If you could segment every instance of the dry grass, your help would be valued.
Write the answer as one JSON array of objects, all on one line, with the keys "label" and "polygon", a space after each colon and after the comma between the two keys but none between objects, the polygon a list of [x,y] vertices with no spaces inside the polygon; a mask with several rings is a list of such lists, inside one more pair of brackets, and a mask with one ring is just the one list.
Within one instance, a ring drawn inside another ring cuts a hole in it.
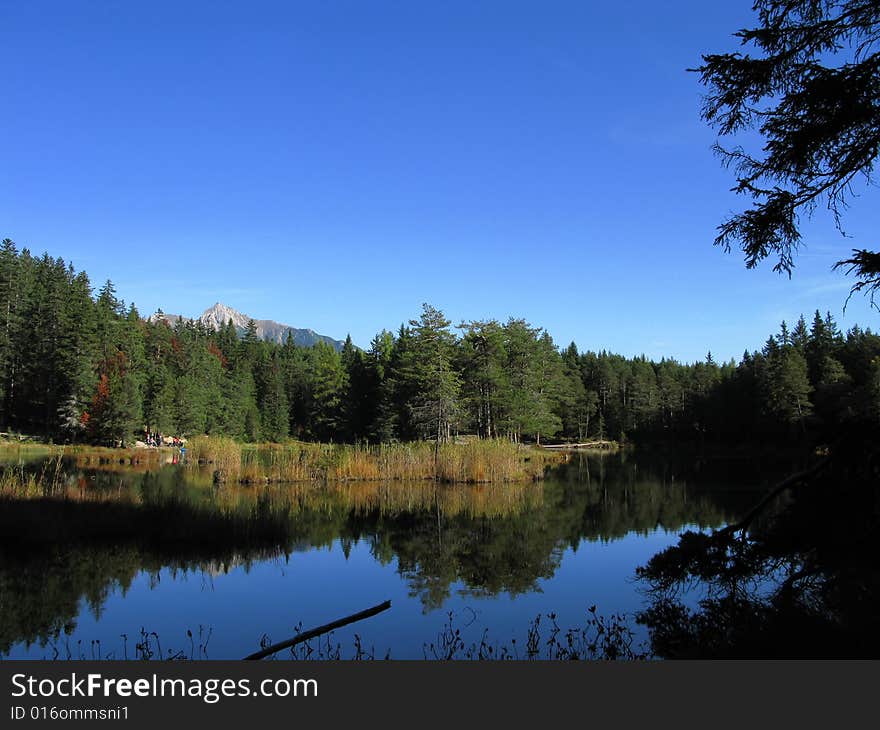
[{"label": "dry grass", "polygon": [[[221,489],[199,488],[185,493],[172,490],[148,491],[123,487],[104,490],[83,475],[65,470],[60,457],[45,462],[42,470],[28,473],[17,467],[0,468],[0,534],[8,545],[18,545],[85,540],[131,540],[146,536],[160,544],[222,544],[222,536],[244,546],[249,541],[286,540],[295,532],[291,518],[298,513],[339,514],[340,510],[363,516],[377,513],[385,516],[430,511],[448,518],[457,516],[497,518],[520,514],[540,504],[543,493],[526,481],[477,485],[442,484],[429,480],[409,481],[377,481],[355,480],[318,483],[312,480],[254,488],[232,483]],[[307,449],[304,453],[318,454],[320,449]]]},{"label": "dry grass", "polygon": [[221,479],[251,484],[326,481],[373,481],[377,480],[414,481],[429,480],[450,483],[490,483],[538,480],[542,479],[546,466],[566,460],[566,456],[519,445],[505,440],[472,440],[462,443],[435,444],[428,442],[418,442],[374,445],[341,445],[294,442],[243,447],[228,438],[203,436],[192,439],[188,447],[190,464],[212,466]]},{"label": "dry grass", "polygon": [[67,485],[63,465],[64,454],[63,449],[59,449],[49,458],[43,461],[40,471],[25,471],[22,467],[10,466],[3,467],[0,471],[0,496],[21,499],[27,499],[62,494],[65,490]]},{"label": "dry grass", "polygon": [[187,442],[187,456],[192,462],[212,465],[216,469],[234,475],[238,474],[242,465],[242,448],[238,442],[231,438],[219,436],[195,436]]},{"label": "dry grass", "polygon": [[[560,463],[570,458],[564,453],[525,446],[501,439],[493,440],[470,439],[455,443],[435,444],[427,441],[371,445],[324,444],[293,441],[282,444],[243,445],[231,438],[214,436],[197,436],[188,441],[186,463],[216,476],[217,480],[248,484],[275,483],[358,481],[433,481],[447,483],[503,483],[540,480],[548,466]],[[150,472],[177,461],[177,451],[168,449],[118,449],[97,447],[74,446],[70,447],[48,447],[48,462],[60,464],[62,458],[72,461],[77,467],[101,471]]]}]

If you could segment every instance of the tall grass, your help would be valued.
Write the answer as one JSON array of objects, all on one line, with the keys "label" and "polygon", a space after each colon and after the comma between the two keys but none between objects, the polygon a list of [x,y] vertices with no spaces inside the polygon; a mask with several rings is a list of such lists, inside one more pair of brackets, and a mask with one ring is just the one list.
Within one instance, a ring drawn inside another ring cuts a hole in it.
[{"label": "tall grass", "polygon": [[66,489],[66,476],[63,469],[63,460],[64,456],[63,449],[56,452],[54,456],[44,461],[39,471],[25,471],[21,466],[6,466],[0,469],[0,497],[8,497],[23,499],[59,495]]},{"label": "tall grass", "polygon": [[[189,494],[167,491],[151,494],[140,489],[101,490],[85,478],[62,470],[59,460],[50,462],[42,471],[27,473],[19,468],[0,468],[0,551],[26,545],[57,545],[69,542],[134,542],[159,546],[169,550],[175,545],[241,547],[256,545],[277,545],[289,539],[291,528],[291,502],[281,496],[251,491],[247,499],[230,502],[193,499]],[[222,496],[225,490],[215,490]]]},{"label": "tall grass", "polygon": [[221,436],[195,436],[187,442],[187,457],[197,463],[213,465],[216,470],[235,476],[240,472],[242,464],[242,447],[233,439]]},{"label": "tall grass", "polygon": [[543,477],[544,458],[541,453],[504,440],[475,440],[462,444],[443,444],[438,451],[437,460],[437,477],[440,481],[453,482],[504,482],[520,480],[524,478],[533,480]]},{"label": "tall grass", "polygon": [[67,542],[135,542],[170,549],[176,544],[200,548],[280,544],[303,532],[292,518],[299,514],[339,515],[350,514],[366,518],[378,514],[388,517],[425,511],[442,513],[444,517],[503,518],[533,510],[542,503],[543,491],[533,489],[527,481],[474,485],[438,483],[430,480],[410,481],[335,481],[317,485],[310,481],[273,485],[258,489],[230,484],[223,489],[199,488],[193,490],[132,488],[102,489],[86,477],[60,469],[60,460],[49,462],[42,471],[27,473],[17,468],[0,468],[0,550],[32,545],[58,545]]},{"label": "tall grass", "polygon": [[[199,473],[187,475],[187,482],[193,489],[131,487],[122,485],[110,489],[104,488],[80,473],[65,470],[54,460],[44,465],[42,470],[28,472],[15,467],[0,467],[0,507],[8,510],[13,503],[52,504],[53,514],[61,509],[58,503],[72,503],[104,509],[103,505],[145,509],[155,514],[164,514],[160,522],[184,509],[188,515],[194,511],[210,513],[220,518],[230,517],[264,519],[269,515],[272,521],[305,511],[327,514],[341,511],[363,516],[372,513],[393,516],[409,512],[439,509],[446,516],[466,515],[472,517],[508,517],[536,507],[543,498],[543,491],[531,489],[529,482],[470,484],[442,484],[429,480],[340,480],[319,484],[309,480],[268,485],[258,490],[233,482],[222,489],[212,489],[210,475],[205,483],[199,483]],[[69,533],[72,526],[68,526],[57,535]],[[9,515],[4,515],[0,522],[7,525]],[[1,530],[0,537],[10,537]]]},{"label": "tall grass", "polygon": [[448,483],[488,483],[538,480],[542,478],[548,465],[565,461],[566,455],[527,447],[504,440],[473,440],[463,443],[445,443],[438,446],[429,442],[418,442],[372,445],[325,444],[296,442],[242,447],[230,438],[201,436],[192,439],[188,446],[190,463],[194,465],[210,465],[225,479],[247,483],[276,483],[312,481],[391,480],[409,481],[430,480]]}]

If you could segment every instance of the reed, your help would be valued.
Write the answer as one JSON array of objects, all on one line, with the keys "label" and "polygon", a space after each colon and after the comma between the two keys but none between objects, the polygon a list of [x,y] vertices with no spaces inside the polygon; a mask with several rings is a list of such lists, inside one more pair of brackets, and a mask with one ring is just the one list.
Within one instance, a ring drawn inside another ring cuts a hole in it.
[{"label": "reed", "polygon": [[220,436],[196,436],[189,440],[187,447],[188,458],[192,463],[212,465],[215,469],[227,473],[231,476],[239,475],[242,465],[242,446],[232,438]]},{"label": "reed", "polygon": [[540,474],[529,468],[531,457],[527,456],[525,449],[516,444],[503,440],[475,440],[460,444],[444,444],[437,452],[437,477],[440,481],[476,483],[493,482],[505,482],[523,479],[533,479],[543,475],[543,470]]},{"label": "reed", "polygon": [[145,473],[159,469],[166,464],[174,463],[175,456],[168,450],[130,448],[125,449],[98,447],[69,447],[65,454],[77,467],[96,471]]},{"label": "reed", "polygon": [[229,498],[223,490],[217,490],[220,500],[201,500],[176,492],[149,494],[137,489],[101,490],[85,479],[55,470],[51,462],[43,471],[26,473],[17,468],[0,468],[0,551],[18,549],[28,545],[56,545],[68,543],[137,543],[173,552],[175,547],[188,546],[207,551],[219,547],[226,549],[281,545],[291,537],[291,503],[285,495],[249,490],[244,499]]},{"label": "reed", "polygon": [[360,480],[377,480],[382,479],[383,475],[380,463],[375,450],[364,446],[347,446],[337,450],[332,468],[332,478],[339,481]]},{"label": "reed", "polygon": [[4,468],[0,474],[0,496],[18,499],[25,499],[39,497],[43,496],[43,487],[37,474],[29,473],[25,473],[16,468]]},{"label": "reed", "polygon": [[427,441],[371,445],[311,443],[292,441],[282,444],[263,444],[243,447],[230,438],[202,436],[192,439],[188,447],[190,465],[208,466],[221,473],[221,478],[246,484],[390,480],[397,481],[414,481],[429,480],[447,483],[487,483],[541,480],[547,466],[567,459],[566,455],[523,446],[503,439],[470,441],[437,445]]},{"label": "reed", "polygon": [[51,458],[44,460],[39,471],[26,471],[20,466],[5,466],[0,469],[0,496],[18,499],[28,499],[62,494],[67,485],[67,479],[63,469],[64,449],[58,449]]}]

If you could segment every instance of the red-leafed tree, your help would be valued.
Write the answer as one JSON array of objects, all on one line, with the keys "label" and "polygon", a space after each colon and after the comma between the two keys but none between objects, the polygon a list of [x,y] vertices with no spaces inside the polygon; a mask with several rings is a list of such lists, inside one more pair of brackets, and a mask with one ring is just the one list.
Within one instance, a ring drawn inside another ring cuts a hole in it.
[{"label": "red-leafed tree", "polygon": [[98,381],[87,410],[86,433],[93,442],[112,445],[119,443],[124,444],[142,424],[142,401],[138,376],[130,355],[125,350],[134,351],[134,344],[125,342],[125,320],[121,320],[121,305],[116,302],[109,281],[98,298],[99,330],[103,335],[101,339],[101,354],[97,369]]}]

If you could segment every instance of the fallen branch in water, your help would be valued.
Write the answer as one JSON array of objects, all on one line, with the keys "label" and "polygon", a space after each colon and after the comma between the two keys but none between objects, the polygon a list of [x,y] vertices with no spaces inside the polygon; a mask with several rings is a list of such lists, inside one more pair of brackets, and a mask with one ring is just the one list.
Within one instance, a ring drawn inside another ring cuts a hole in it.
[{"label": "fallen branch in water", "polygon": [[279,651],[296,645],[328,632],[355,622],[363,620],[389,609],[392,601],[388,600],[380,604],[357,613],[301,633],[295,637],[273,645],[245,657],[244,660],[260,660]]},{"label": "fallen branch in water", "polygon": [[831,464],[831,456],[827,456],[809,468],[786,478],[769,491],[744,517],[737,522],[729,525],[718,531],[718,535],[730,534],[740,531],[744,532],[763,511],[767,506],[783,492],[811,479]]}]

